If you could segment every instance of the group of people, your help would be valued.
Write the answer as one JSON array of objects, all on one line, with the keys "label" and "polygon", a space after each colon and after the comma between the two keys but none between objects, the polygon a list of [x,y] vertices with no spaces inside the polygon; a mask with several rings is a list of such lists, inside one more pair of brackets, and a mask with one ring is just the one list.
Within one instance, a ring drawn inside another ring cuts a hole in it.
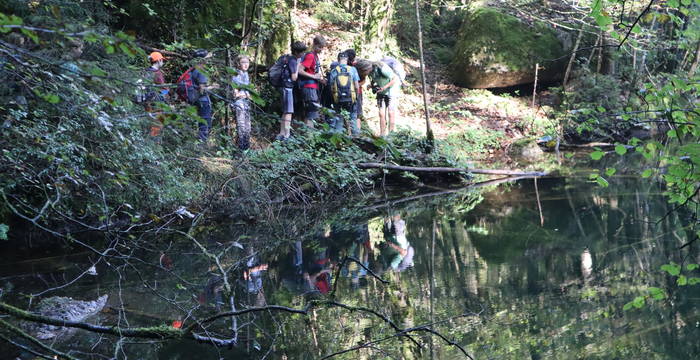
[{"label": "group of people", "polygon": [[280,89],[282,110],[278,140],[288,139],[291,131],[291,120],[295,115],[311,128],[320,120],[323,106],[333,111],[325,118],[332,131],[343,132],[347,120],[349,132],[354,136],[360,135],[363,101],[363,86],[369,83],[369,88],[376,94],[380,123],[380,132],[383,137],[394,130],[397,113],[397,107],[402,81],[388,63],[381,61],[374,62],[356,58],[355,49],[348,49],[337,54],[336,60],[330,64],[329,70],[324,73],[320,57],[328,45],[323,36],[318,35],[313,38],[311,51],[307,52],[307,46],[298,40],[291,45],[291,53],[282,57],[277,61],[283,63],[284,67]]},{"label": "group of people", "polygon": [[[314,128],[321,121],[326,121],[332,131],[345,132],[345,122],[352,136],[360,135],[363,100],[363,87],[366,83],[376,95],[379,110],[380,132],[383,137],[394,130],[397,114],[397,107],[402,80],[390,65],[382,61],[375,62],[356,58],[356,52],[352,49],[340,52],[328,71],[324,71],[320,57],[327,45],[325,38],[319,34],[313,38],[311,51],[307,51],[307,45],[299,40],[291,44],[291,53],[283,56],[278,61],[282,67],[277,84],[281,98],[281,109],[280,130],[275,140],[285,141],[290,138],[293,118],[297,118],[310,128]],[[219,86],[211,85],[202,65],[212,55],[205,50],[198,50],[192,55],[196,63],[178,78],[175,91],[178,98],[196,107],[200,120],[198,137],[203,142],[207,141],[212,124],[212,105],[210,97],[210,90]],[[239,55],[234,62],[236,73],[231,79],[233,99],[227,103],[235,111],[237,144],[242,151],[250,147],[251,127],[251,82],[248,72],[251,62],[247,55]],[[144,93],[140,101],[144,103],[148,112],[155,114],[156,120],[150,130],[150,135],[159,142],[164,119],[159,114],[157,103],[165,100],[172,91],[166,84],[162,69],[165,59],[161,52],[152,52],[149,56],[150,66],[147,70],[147,76],[155,89]]]}]

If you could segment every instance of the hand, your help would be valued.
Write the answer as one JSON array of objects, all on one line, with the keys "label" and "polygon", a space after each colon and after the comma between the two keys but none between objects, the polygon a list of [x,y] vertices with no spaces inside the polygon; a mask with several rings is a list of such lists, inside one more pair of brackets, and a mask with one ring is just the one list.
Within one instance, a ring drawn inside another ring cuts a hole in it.
[{"label": "hand", "polygon": [[327,80],[326,79],[321,77],[320,80],[319,78],[321,84],[325,85],[327,84]]}]

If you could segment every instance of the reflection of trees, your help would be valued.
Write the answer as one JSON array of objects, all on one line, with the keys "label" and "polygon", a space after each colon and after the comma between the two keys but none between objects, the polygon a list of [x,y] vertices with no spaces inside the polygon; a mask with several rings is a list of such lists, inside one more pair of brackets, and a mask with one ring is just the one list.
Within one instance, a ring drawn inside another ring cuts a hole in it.
[{"label": "reflection of trees", "polygon": [[[318,358],[347,349],[357,350],[337,355],[341,358],[424,358],[455,358],[460,350],[447,344],[453,340],[481,358],[626,358],[667,354],[686,359],[696,353],[698,310],[690,304],[688,289],[677,289],[674,283],[666,280],[656,269],[671,258],[680,263],[675,248],[687,241],[683,223],[674,215],[664,218],[657,227],[652,224],[669,210],[663,197],[644,195],[654,188],[635,191],[635,184],[623,179],[607,189],[591,188],[577,180],[546,179],[539,183],[545,226],[541,226],[531,184],[515,184],[507,194],[488,193],[484,204],[479,193],[453,193],[451,198],[402,203],[410,243],[415,249],[414,268],[403,272],[386,271],[371,277],[377,253],[357,246],[357,226],[365,227],[369,218],[387,216],[381,206],[363,211],[348,211],[342,216],[326,211],[287,219],[297,221],[298,234],[285,230],[311,250],[326,218],[332,218],[334,236],[328,247],[334,266],[337,289],[331,295],[301,295],[284,280],[294,273],[293,245],[283,242],[274,245],[275,229],[251,228],[250,224],[222,228],[199,226],[186,237],[173,237],[150,243],[145,237],[139,246],[98,262],[98,278],[82,279],[66,287],[47,293],[59,295],[95,294],[96,285],[110,293],[110,313],[99,314],[99,322],[142,332],[103,336],[90,335],[72,344],[55,343],[56,351],[88,350],[97,342],[94,352],[137,354],[145,358],[178,354],[182,356],[261,357],[269,352],[271,357]],[[656,303],[634,312],[622,312],[621,307],[648,287],[663,284],[672,301]],[[344,257],[358,255],[370,274],[360,281],[340,271]],[[261,275],[262,290],[251,293],[247,273],[259,270],[260,264],[246,263],[252,252],[270,266]],[[27,307],[17,294],[46,288],[31,281],[3,294],[3,301]],[[234,347],[231,351],[210,346],[212,342]],[[155,338],[142,339],[146,331]],[[0,334],[10,337],[6,327]],[[264,290],[265,302],[258,301]]]}]

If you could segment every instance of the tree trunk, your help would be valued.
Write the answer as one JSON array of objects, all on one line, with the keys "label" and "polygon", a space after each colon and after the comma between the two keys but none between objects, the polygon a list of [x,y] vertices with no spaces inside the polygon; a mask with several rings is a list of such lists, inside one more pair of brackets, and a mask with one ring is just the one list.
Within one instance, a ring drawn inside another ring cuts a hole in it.
[{"label": "tree trunk", "polygon": [[695,55],[692,63],[690,67],[688,72],[688,76],[690,77],[694,76],[700,62],[700,40],[697,44]]},{"label": "tree trunk", "polygon": [[575,60],[578,49],[579,48],[583,33],[583,24],[582,26],[578,33],[577,39],[576,39],[572,54],[567,65],[567,66],[563,80],[563,89],[566,90],[567,83],[571,72],[574,61]]},{"label": "tree trunk", "polygon": [[428,99],[425,72],[424,58],[423,47],[422,28],[420,16],[419,0],[415,0],[415,9],[418,32],[421,77],[425,119],[426,123],[426,135],[428,142],[428,153],[432,152],[434,145],[434,136],[431,128],[430,115],[428,104]]}]

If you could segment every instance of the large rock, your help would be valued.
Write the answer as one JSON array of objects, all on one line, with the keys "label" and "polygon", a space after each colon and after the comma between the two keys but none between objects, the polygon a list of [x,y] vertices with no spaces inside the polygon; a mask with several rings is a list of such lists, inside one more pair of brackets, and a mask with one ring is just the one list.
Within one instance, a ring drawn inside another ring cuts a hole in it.
[{"label": "large rock", "polygon": [[[44,299],[40,302],[35,312],[40,315],[56,319],[77,322],[81,322],[89,317],[98,313],[104,308],[108,299],[108,295],[104,295],[93,301],[86,301],[78,300],[68,297],[52,297]],[[65,328],[57,326],[38,323],[27,323],[26,326],[32,335],[41,340],[45,340],[54,338],[61,334],[71,333],[75,331],[75,328]]]},{"label": "large rock", "polygon": [[535,78],[535,66],[538,62],[544,69],[539,71],[538,81],[545,82],[560,80],[563,76],[567,59],[562,44],[553,30],[543,23],[526,24],[515,17],[492,8],[482,8],[477,10],[466,19],[459,32],[451,67],[452,79],[460,86],[471,88],[498,88],[533,83]]}]

